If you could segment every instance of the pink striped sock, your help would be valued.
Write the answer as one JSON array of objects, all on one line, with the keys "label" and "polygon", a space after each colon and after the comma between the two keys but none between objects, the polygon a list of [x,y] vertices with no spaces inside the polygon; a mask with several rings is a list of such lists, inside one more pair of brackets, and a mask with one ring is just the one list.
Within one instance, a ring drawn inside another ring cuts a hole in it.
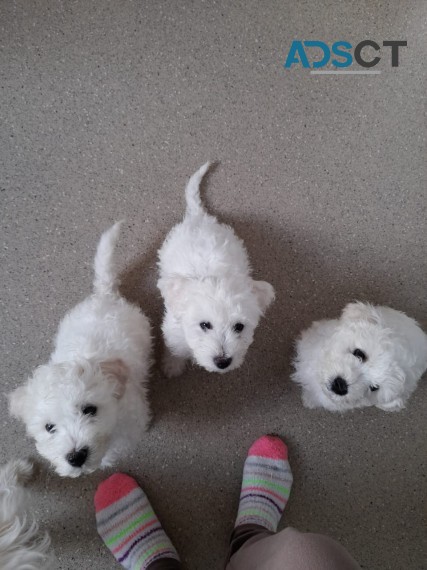
[{"label": "pink striped sock", "polygon": [[287,447],[279,437],[272,435],[265,435],[254,442],[250,449],[244,466],[242,486],[238,513],[235,527],[245,524],[256,524],[275,532],[279,523],[289,496],[293,478],[288,461],[288,454]]},{"label": "pink striped sock", "polygon": [[133,478],[118,472],[99,485],[94,499],[96,512],[97,530],[106,545],[120,564],[128,570],[147,570],[155,561],[167,558],[171,568],[181,569],[178,555],[170,540],[163,529],[146,496]]}]

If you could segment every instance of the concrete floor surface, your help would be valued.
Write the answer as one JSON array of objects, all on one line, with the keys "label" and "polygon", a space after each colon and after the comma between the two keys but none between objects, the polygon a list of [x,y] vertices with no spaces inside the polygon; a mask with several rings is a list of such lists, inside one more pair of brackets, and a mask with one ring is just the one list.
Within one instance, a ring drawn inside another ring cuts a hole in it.
[{"label": "concrete floor surface", "polygon": [[[426,323],[426,155],[424,110],[427,3],[420,1],[363,2],[257,1],[65,1],[4,0],[0,5],[1,225],[1,460],[35,452],[21,425],[8,417],[5,394],[25,380],[35,366],[48,360],[57,324],[66,311],[91,291],[93,254],[101,232],[117,219],[126,218],[119,254],[125,296],[141,305],[154,325],[157,358],[161,352],[160,324],[162,307],[156,287],[156,252],[169,229],[182,217],[185,180],[207,159],[220,161],[204,185],[204,202],[221,220],[232,224],[247,245],[256,275],[273,283],[278,299],[258,329],[244,366],[228,375],[214,376],[194,366],[180,379],[166,380],[156,365],[151,378],[154,424],[134,454],[117,466],[135,476],[143,486],[189,570],[221,570],[237,507],[243,461],[250,442],[265,432],[279,432],[289,444],[295,486],[282,524],[331,535],[343,543],[366,570],[426,569],[425,499],[427,386],[424,380],[404,411],[392,415],[373,408],[340,415],[303,409],[298,388],[289,381],[292,345],[296,335],[314,319],[337,316],[346,302],[356,299],[391,305]],[[119,568],[96,534],[92,501],[97,484],[107,473],[66,481],[44,468],[33,485],[34,511],[51,534],[61,570]],[[390,68],[390,52],[382,50],[381,74],[368,76],[314,76],[300,67],[285,71],[283,64],[293,38],[347,41],[407,39],[408,47],[401,50],[399,68]]]}]

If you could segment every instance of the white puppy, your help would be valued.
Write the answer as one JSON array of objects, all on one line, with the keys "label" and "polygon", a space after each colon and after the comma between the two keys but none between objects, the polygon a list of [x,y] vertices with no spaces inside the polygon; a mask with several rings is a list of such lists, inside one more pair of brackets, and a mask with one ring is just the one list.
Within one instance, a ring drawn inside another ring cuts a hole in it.
[{"label": "white puppy", "polygon": [[342,411],[358,407],[375,406],[386,411],[397,411],[404,407],[406,401],[414,390],[418,381],[427,367],[427,336],[413,319],[400,312],[387,307],[375,306],[358,302],[349,304],[344,308],[340,319],[319,321],[303,332],[297,342],[297,354],[294,362],[295,370],[293,380],[302,386],[304,405],[310,408],[323,407],[331,411]]},{"label": "white puppy", "polygon": [[24,422],[28,433],[35,439],[38,452],[51,462],[59,475],[74,477],[110,465],[138,441],[150,418],[145,386],[150,364],[151,344],[150,326],[147,318],[139,309],[122,298],[118,292],[117,277],[113,262],[114,245],[118,237],[120,224],[116,224],[102,235],[95,258],[94,293],[70,311],[61,322],[56,338],[55,348],[48,364],[38,367],[25,385],[16,389],[10,396],[10,412]]},{"label": "white puppy", "polygon": [[159,252],[160,277],[158,285],[165,303],[165,314],[162,328],[167,348],[164,364],[167,376],[176,376],[183,372],[186,360],[191,358],[208,371],[223,372],[237,368],[242,364],[247,350],[253,339],[254,331],[261,317],[274,298],[274,289],[268,282],[252,280],[250,266],[246,249],[231,227],[220,223],[205,211],[200,201],[199,184],[210,166],[207,162],[190,179],[186,189],[186,214],[183,221],[171,230]]},{"label": "white puppy", "polygon": [[37,523],[28,519],[28,506],[27,492],[23,486],[30,478],[33,472],[33,466],[29,461],[21,460],[13,460],[0,468],[0,570],[46,570],[52,567],[54,559],[50,548],[50,540],[47,534],[40,533]]}]

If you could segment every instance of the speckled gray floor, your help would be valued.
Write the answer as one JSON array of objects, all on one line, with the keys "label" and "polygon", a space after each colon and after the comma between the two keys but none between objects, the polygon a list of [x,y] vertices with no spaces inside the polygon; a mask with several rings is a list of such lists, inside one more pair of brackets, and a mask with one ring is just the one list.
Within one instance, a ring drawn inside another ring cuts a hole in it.
[{"label": "speckled gray floor", "polygon": [[[365,299],[398,307],[426,324],[426,184],[424,107],[427,4],[421,0],[382,2],[247,1],[67,1],[3,0],[0,5],[1,65],[1,269],[1,460],[34,451],[20,424],[8,418],[4,394],[24,380],[33,367],[47,360],[56,328],[63,313],[90,292],[94,249],[101,232],[119,217],[127,219],[119,249],[125,295],[142,305],[154,324],[159,354],[161,305],[156,289],[155,254],[167,231],[183,214],[183,189],[188,176],[208,158],[220,161],[205,184],[204,199],[211,211],[234,226],[249,248],[256,276],[270,280],[277,290],[277,302],[261,325],[243,368],[221,378],[194,368],[179,380],[167,381],[155,367],[151,378],[155,423],[135,454],[118,466],[141,481],[189,570],[220,570],[236,510],[243,457],[253,439],[267,431],[278,431],[289,443],[295,483],[283,523],[332,535],[349,549],[366,570],[422,569],[426,559],[424,513],[426,441],[425,437],[426,381],[421,384],[405,411],[394,415],[371,409],[341,416],[302,408],[298,387],[289,382],[292,342],[298,332],[315,318],[335,316],[348,300]],[[96,534],[91,497],[103,473],[77,480],[64,480],[44,470],[33,484],[35,511],[51,533],[61,570],[118,568]],[[400,68],[391,69],[389,50],[379,65],[380,76],[312,76],[301,68],[286,72],[282,67],[292,39],[348,40],[354,43],[366,38],[375,40],[406,39],[409,47],[401,51]]]}]

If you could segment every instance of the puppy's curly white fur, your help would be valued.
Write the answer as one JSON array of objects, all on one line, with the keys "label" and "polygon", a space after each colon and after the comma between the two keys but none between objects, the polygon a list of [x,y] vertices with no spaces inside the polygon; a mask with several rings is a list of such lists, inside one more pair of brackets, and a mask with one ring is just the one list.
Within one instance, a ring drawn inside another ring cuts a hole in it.
[{"label": "puppy's curly white fur", "polygon": [[5,570],[47,570],[53,567],[54,559],[50,546],[50,540],[47,533],[41,533],[37,523],[29,517],[28,493],[24,486],[30,478],[33,472],[33,465],[30,461],[17,459],[11,461],[0,468],[0,569]]},{"label": "puppy's curly white fur", "polygon": [[358,302],[348,304],[344,309],[339,319],[318,321],[302,333],[296,344],[295,372],[292,379],[302,386],[304,404],[310,408],[323,407],[331,411],[341,411],[369,406],[375,406],[386,411],[397,411],[404,407],[405,403],[416,387],[418,381],[427,368],[427,336],[415,321],[403,313],[390,308]]},{"label": "puppy's curly white fur", "polygon": [[220,223],[205,211],[200,201],[199,188],[202,179],[210,166],[207,162],[190,179],[186,189],[187,208],[184,220],[171,230],[159,252],[159,263],[160,277],[158,285],[165,303],[165,313],[162,328],[167,349],[164,364],[166,375],[171,376],[182,374],[187,359],[192,359],[208,371],[221,373],[232,370],[240,366],[253,339],[254,331],[261,317],[274,298],[274,289],[268,282],[252,280],[248,256],[244,244],[236,235],[231,227]]},{"label": "puppy's curly white fur", "polygon": [[146,316],[135,306],[126,301],[118,292],[117,276],[113,261],[114,248],[119,234],[120,222],[103,234],[99,243],[94,264],[95,271],[94,292],[66,315],[60,324],[55,343],[55,348],[48,364],[38,367],[26,384],[16,389],[10,396],[10,412],[25,423],[28,434],[34,438],[38,452],[51,462],[59,475],[73,477],[92,472],[98,468],[112,465],[117,458],[125,454],[140,438],[150,418],[145,385],[149,372],[151,349],[150,325]]}]

